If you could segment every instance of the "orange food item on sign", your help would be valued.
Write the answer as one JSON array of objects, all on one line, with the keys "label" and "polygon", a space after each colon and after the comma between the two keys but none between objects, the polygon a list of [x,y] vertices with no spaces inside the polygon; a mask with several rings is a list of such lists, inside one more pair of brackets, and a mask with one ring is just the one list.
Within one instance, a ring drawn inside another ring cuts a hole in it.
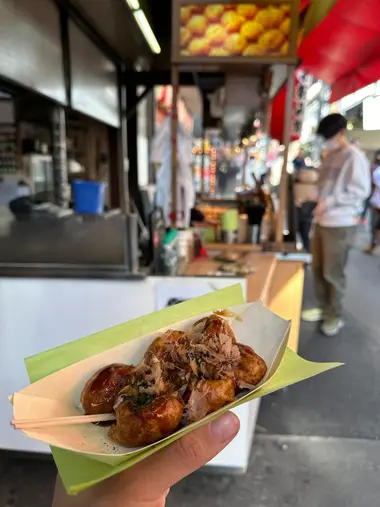
[{"label": "orange food item on sign", "polygon": [[187,24],[186,27],[194,36],[201,36],[205,33],[207,26],[207,20],[205,16],[201,15],[195,15],[190,18],[190,19]]},{"label": "orange food item on sign", "polygon": [[231,55],[230,54],[227,50],[221,47],[214,47],[210,49],[209,56],[213,56],[224,57]]},{"label": "orange food item on sign", "polygon": [[187,28],[181,27],[180,30],[180,44],[182,48],[183,48],[187,47],[191,39],[191,34],[189,30]]},{"label": "orange food item on sign", "polygon": [[241,36],[245,37],[248,41],[256,41],[260,35],[264,32],[264,30],[263,26],[255,21],[246,21],[242,26],[240,32]]},{"label": "orange food item on sign", "polygon": [[260,36],[258,43],[263,49],[266,52],[272,52],[278,50],[284,42],[285,40],[284,34],[280,30],[276,29],[271,29],[266,32]]},{"label": "orange food item on sign", "polygon": [[190,55],[198,56],[201,55],[207,55],[209,51],[210,47],[209,42],[204,38],[198,38],[192,40],[189,45],[188,48]]},{"label": "orange food item on sign", "polygon": [[280,25],[280,29],[285,35],[289,35],[290,31],[290,26],[291,26],[290,22],[290,18],[285,18],[281,24]]},{"label": "orange food item on sign", "polygon": [[224,11],[223,5],[219,4],[214,4],[216,5],[210,5],[206,7],[204,13],[207,18],[212,22],[214,22],[219,21]]},{"label": "orange food item on sign", "polygon": [[181,7],[180,12],[180,16],[181,24],[186,24],[189,20],[191,16],[192,12],[191,7]]},{"label": "orange food item on sign", "polygon": [[233,55],[241,55],[247,46],[248,44],[247,40],[239,34],[235,33],[230,35],[226,38],[224,45],[224,48],[228,51]]},{"label": "orange food item on sign", "polygon": [[260,56],[265,54],[265,52],[262,47],[257,44],[249,44],[246,48],[243,53],[243,56]]},{"label": "orange food item on sign", "polygon": [[222,45],[227,35],[226,30],[222,25],[218,24],[212,24],[207,28],[205,37],[209,41],[212,46],[217,46]]},{"label": "orange food item on sign", "polygon": [[248,20],[252,20],[254,18],[257,13],[259,9],[256,5],[252,4],[239,4],[237,7],[236,12],[243,17]]},{"label": "orange food item on sign", "polygon": [[236,13],[237,12],[229,11],[224,13],[221,19],[221,21],[222,25],[226,28],[227,32],[231,33],[235,33],[239,31],[241,27],[244,22],[244,18]]}]

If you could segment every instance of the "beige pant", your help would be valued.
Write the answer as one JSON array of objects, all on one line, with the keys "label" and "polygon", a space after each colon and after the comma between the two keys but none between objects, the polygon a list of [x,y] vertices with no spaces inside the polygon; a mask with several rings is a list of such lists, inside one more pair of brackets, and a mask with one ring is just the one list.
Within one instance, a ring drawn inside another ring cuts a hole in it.
[{"label": "beige pant", "polygon": [[345,268],[348,258],[348,254],[354,243],[356,232],[356,226],[346,227],[323,227],[316,224],[311,242],[311,252],[313,256],[313,260],[312,265],[313,269],[315,293],[318,307],[322,308],[327,316],[341,316],[342,306],[342,300],[346,285]]}]

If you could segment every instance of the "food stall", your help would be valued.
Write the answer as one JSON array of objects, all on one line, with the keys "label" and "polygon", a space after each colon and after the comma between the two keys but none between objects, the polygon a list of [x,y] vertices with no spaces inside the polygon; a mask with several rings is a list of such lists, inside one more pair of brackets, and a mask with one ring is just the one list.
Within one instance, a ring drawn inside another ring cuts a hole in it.
[{"label": "food stall", "polygon": [[[263,114],[263,126],[268,131],[268,110],[267,103],[273,75],[279,67],[287,67],[288,92],[286,102],[283,167],[279,192],[279,204],[276,223],[276,245],[280,249],[283,241],[282,236],[283,218],[285,213],[287,196],[287,166],[289,142],[291,134],[291,123],[295,77],[295,67],[297,63],[297,50],[299,2],[251,2],[245,1],[238,4],[223,2],[201,1],[195,5],[189,1],[176,2],[173,6],[172,57],[173,106],[172,121],[172,133],[177,129],[178,114],[176,108],[179,86],[179,72],[188,69],[197,72],[224,72],[226,101],[225,113],[227,116],[229,107],[236,106],[236,93],[245,96],[238,106]],[[177,187],[177,159],[176,140],[173,135],[172,164],[172,191]],[[258,91],[262,99],[253,105],[248,93],[244,92],[245,88],[251,91],[251,95]],[[210,188],[212,190],[215,165],[210,161]],[[175,216],[177,208],[177,195],[173,194],[172,205],[172,216]],[[248,144],[248,139],[242,139],[243,145]],[[173,218],[173,226],[177,224]],[[213,148],[209,151],[211,157]],[[230,207],[224,203],[223,207]]]},{"label": "food stall", "polygon": [[[220,253],[223,247],[215,243],[209,248],[206,242],[207,258],[189,259],[179,276],[152,276],[148,273],[133,273],[127,263],[112,267],[99,264],[98,269],[85,269],[81,266],[71,266],[70,270],[56,264],[49,268],[27,265],[11,265],[5,277],[5,266],[0,279],[0,338],[2,350],[1,387],[2,400],[28,383],[23,361],[25,357],[162,308],[170,304],[237,283],[242,285],[247,301],[261,300],[283,317],[293,320],[291,343],[293,350],[297,348],[299,318],[302,294],[303,268],[300,263],[285,263],[277,259],[276,255],[259,253],[257,245],[228,245],[226,254],[237,253],[236,258],[217,257],[211,252]],[[288,66],[288,84],[293,85],[296,60],[299,2],[274,0],[270,1],[229,3],[225,1],[211,2],[181,0],[173,3],[173,52],[172,83],[173,87],[172,132],[177,132],[177,107],[180,81],[179,71],[206,72],[223,71],[223,75],[244,78],[254,73],[257,95],[267,90],[268,82],[262,89],[260,81],[278,66]],[[260,402],[256,400],[237,409],[241,422],[241,430],[237,439],[208,465],[224,471],[244,471],[247,467]],[[13,431],[9,425],[11,407],[4,401],[0,425],[1,431],[0,448],[15,451],[46,453],[48,448]],[[171,176],[173,225],[176,226],[177,194],[177,161],[176,138],[175,134],[172,138],[172,172]],[[129,212],[129,198],[126,181],[128,174],[124,145],[123,156],[118,165],[125,201],[121,202],[122,212]],[[126,116],[125,85],[119,88],[120,126],[117,132],[125,136]],[[283,170],[280,193],[279,223],[285,210],[286,170]],[[128,244],[122,245],[129,254],[136,238],[129,229]],[[286,112],[290,119],[293,86],[289,86]],[[285,142],[284,158],[286,163],[288,143]],[[195,36],[187,40],[187,30]],[[265,104],[260,102],[257,107],[262,110]],[[208,40],[201,37],[207,30]]]}]

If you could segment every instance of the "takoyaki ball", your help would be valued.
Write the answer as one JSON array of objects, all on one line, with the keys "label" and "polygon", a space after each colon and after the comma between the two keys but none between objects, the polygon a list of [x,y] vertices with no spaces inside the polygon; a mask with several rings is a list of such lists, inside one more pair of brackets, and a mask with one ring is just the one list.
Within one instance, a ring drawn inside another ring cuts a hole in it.
[{"label": "takoyaki ball", "polygon": [[121,389],[125,386],[127,379],[134,367],[123,364],[115,363],[103,368],[97,372],[88,380],[83,389],[81,395],[81,402],[86,414],[95,414],[112,413],[115,401]]},{"label": "takoyaki ball", "polygon": [[205,334],[210,336],[215,335],[219,336],[220,334],[224,334],[231,337],[234,344],[236,343],[236,339],[233,331],[227,320],[215,314],[210,315],[212,316],[207,317],[205,321],[204,332]]},{"label": "takoyaki ball", "polygon": [[191,16],[192,12],[191,7],[185,6],[184,6],[180,8],[180,20],[182,25],[185,25],[189,20]]},{"label": "takoyaki ball", "polygon": [[203,380],[197,383],[192,390],[190,397],[187,403],[187,416],[189,421],[192,422],[198,421],[207,415],[214,412],[235,399],[235,380],[230,378],[219,380]]},{"label": "takoyaki ball", "polygon": [[176,395],[169,395],[155,398],[151,401],[149,397],[133,399],[120,397],[115,407],[116,419],[116,424],[111,427],[109,434],[110,438],[116,442],[126,447],[137,447],[151,444],[174,433],[179,426],[181,421],[184,409],[184,405],[181,399]]},{"label": "takoyaki ball", "polygon": [[265,361],[257,354],[254,351],[251,347],[238,343],[237,345],[239,349],[241,357],[239,365],[233,370],[237,386],[243,388],[249,386],[254,386],[260,382],[265,376],[267,369]]},{"label": "takoyaki ball", "polygon": [[177,344],[181,342],[185,343],[187,339],[186,333],[182,331],[173,330],[169,330],[154,340],[145,353],[144,360],[149,364],[153,356],[160,359],[165,355],[173,344]]}]

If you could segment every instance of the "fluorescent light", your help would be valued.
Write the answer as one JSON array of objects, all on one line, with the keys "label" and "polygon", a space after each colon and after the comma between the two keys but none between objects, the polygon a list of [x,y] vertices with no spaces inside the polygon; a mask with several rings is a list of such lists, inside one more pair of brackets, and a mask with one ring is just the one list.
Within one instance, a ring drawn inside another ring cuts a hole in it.
[{"label": "fluorescent light", "polygon": [[148,21],[143,11],[141,9],[133,11],[134,17],[142,32],[153,53],[157,54],[161,53],[161,48]]},{"label": "fluorescent light", "polygon": [[137,10],[140,9],[140,5],[138,0],[126,0],[126,1],[131,9],[133,10]]}]

